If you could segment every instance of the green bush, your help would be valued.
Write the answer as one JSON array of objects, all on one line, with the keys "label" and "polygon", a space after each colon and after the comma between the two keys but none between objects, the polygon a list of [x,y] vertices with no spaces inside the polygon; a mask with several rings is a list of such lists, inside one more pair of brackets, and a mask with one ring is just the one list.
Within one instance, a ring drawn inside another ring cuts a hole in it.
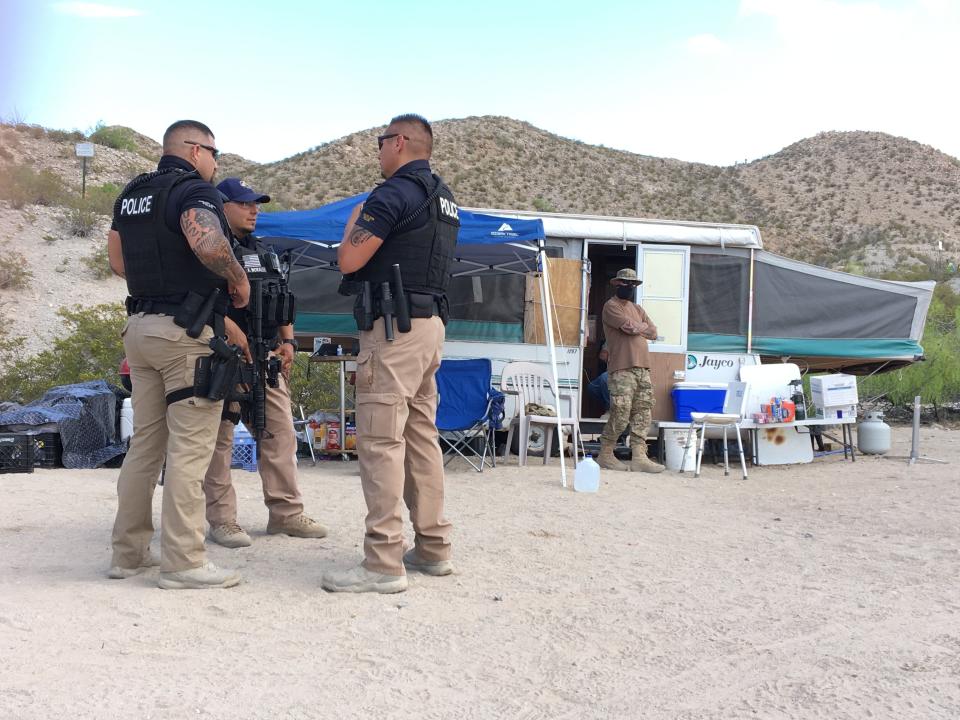
[{"label": "green bush", "polygon": [[22,253],[10,251],[4,251],[0,260],[0,289],[22,289],[27,287],[33,276],[27,266],[27,261],[25,257]]},{"label": "green bush", "polygon": [[49,170],[42,170],[38,172],[25,165],[15,165],[5,169],[0,175],[0,199],[8,201],[13,207],[18,209],[30,204],[36,204],[48,206],[62,204],[69,197],[69,193],[61,179],[55,174]]},{"label": "green bush", "polygon": [[299,418],[299,407],[303,406],[304,412],[308,415],[318,410],[331,410],[339,407],[339,396],[338,371],[335,363],[310,363],[307,353],[297,353],[291,370],[290,385],[292,413]]},{"label": "green bush", "polygon": [[93,131],[90,135],[89,140],[95,143],[116,149],[134,152],[138,151],[136,140],[132,130],[124,127],[107,127],[102,121],[97,123]]},{"label": "green bush", "polygon": [[118,366],[124,355],[124,351],[120,334],[126,319],[126,312],[120,304],[102,304],[87,308],[59,309],[58,314],[64,319],[64,327],[61,335],[53,341],[52,347],[30,358],[15,358],[9,347],[10,339],[0,337],[0,359],[5,360],[2,366],[6,371],[0,378],[0,399],[24,403],[39,398],[51,387],[97,379],[104,379],[113,384],[119,384]]},{"label": "green bush", "polygon": [[108,183],[94,187],[87,187],[85,198],[80,199],[81,204],[99,214],[112,217],[114,204],[122,189],[121,187],[113,183]]}]

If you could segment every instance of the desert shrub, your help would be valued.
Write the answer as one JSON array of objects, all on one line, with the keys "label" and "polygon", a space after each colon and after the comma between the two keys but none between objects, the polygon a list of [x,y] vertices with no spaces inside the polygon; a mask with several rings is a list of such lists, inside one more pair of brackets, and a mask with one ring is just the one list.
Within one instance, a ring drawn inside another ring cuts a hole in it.
[{"label": "desert shrub", "polygon": [[82,258],[82,262],[92,273],[96,279],[101,280],[107,279],[111,277],[113,273],[109,265],[109,258],[106,242],[101,242],[91,254]]},{"label": "desert shrub", "polygon": [[47,130],[47,136],[52,140],[58,142],[82,142],[85,140],[85,136],[78,130],[69,131],[59,130]]},{"label": "desert shrub", "polygon": [[107,127],[101,120],[95,127],[93,131],[89,136],[89,140],[98,144],[120,150],[135,152],[138,150],[134,134],[129,128],[121,127]]},{"label": "desert shrub", "polygon": [[93,235],[100,222],[101,217],[98,213],[82,204],[68,209],[65,215],[66,229],[72,235],[78,237],[89,237]]},{"label": "desert shrub", "polygon": [[22,253],[11,251],[4,251],[0,260],[0,289],[22,289],[27,287],[33,276],[27,266],[27,262],[25,257]]},{"label": "desert shrub", "polygon": [[[87,308],[60,309],[58,313],[64,320],[63,333],[53,341],[51,348],[31,357],[23,358],[8,357],[3,366],[5,372],[0,377],[0,399],[27,402],[39,398],[51,387],[97,379],[104,379],[113,384],[119,384],[118,368],[124,352],[120,333],[126,319],[126,312],[120,304],[102,304]],[[3,338],[0,338],[1,353]]]},{"label": "desert shrub", "polygon": [[21,208],[28,204],[53,205],[62,204],[69,194],[61,179],[50,170],[42,170],[38,172],[26,165],[15,165],[6,169],[0,176],[0,199],[8,201],[14,208]]},{"label": "desert shrub", "polygon": [[113,183],[108,183],[94,187],[87,187],[86,192],[85,205],[92,210],[101,215],[112,216],[114,203],[122,190],[121,187]]}]

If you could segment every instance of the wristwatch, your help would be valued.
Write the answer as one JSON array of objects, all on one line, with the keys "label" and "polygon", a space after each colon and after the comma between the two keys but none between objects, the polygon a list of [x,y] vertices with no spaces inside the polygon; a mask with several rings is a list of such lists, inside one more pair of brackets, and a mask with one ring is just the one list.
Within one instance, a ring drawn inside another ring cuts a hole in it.
[{"label": "wristwatch", "polygon": [[291,339],[282,339],[282,343],[290,344],[296,353],[299,349],[299,345],[296,339]]}]

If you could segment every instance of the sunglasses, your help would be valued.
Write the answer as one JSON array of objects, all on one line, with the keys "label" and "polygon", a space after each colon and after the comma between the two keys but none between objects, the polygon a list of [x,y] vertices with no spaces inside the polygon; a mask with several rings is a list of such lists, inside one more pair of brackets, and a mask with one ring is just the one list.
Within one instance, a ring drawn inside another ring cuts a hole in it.
[{"label": "sunglasses", "polygon": [[211,152],[214,160],[218,159],[220,155],[220,151],[215,147],[201,143],[193,141],[187,140],[183,140],[184,144],[188,144],[198,146],[207,150]]},{"label": "sunglasses", "polygon": [[384,141],[396,137],[402,137],[409,142],[410,138],[406,136],[399,133],[392,133],[383,135],[377,137],[378,149],[382,150],[383,145]]}]

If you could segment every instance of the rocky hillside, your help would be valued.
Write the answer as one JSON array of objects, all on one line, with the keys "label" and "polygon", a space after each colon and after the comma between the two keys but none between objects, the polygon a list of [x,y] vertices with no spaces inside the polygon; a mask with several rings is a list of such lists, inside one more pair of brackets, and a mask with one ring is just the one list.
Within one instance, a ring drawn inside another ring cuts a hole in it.
[{"label": "rocky hillside", "polygon": [[[725,168],[633,154],[562,138],[519,121],[497,116],[436,122],[434,166],[448,181],[464,206],[759,224],[770,250],[828,266],[878,274],[898,266],[937,261],[937,241],[943,241],[943,260],[960,252],[960,163],[956,158],[906,139],[873,132],[822,133],[755,162]],[[275,163],[249,167],[246,177],[289,208],[313,207],[365,190],[379,179],[374,139],[383,127],[362,131]]]},{"label": "rocky hillside", "polygon": [[[769,250],[831,267],[873,274],[910,266],[960,261],[960,160],[906,139],[875,132],[828,132],[800,141],[775,154],[747,164],[722,167],[651,157],[580,143],[505,117],[475,117],[435,122],[434,168],[447,179],[463,206],[759,224]],[[104,231],[110,198],[130,177],[153,167],[161,149],[157,142],[126,127],[99,127],[89,139],[97,143],[95,159],[88,162],[87,200],[79,201],[80,167],[73,147],[84,135],[23,125],[0,125],[0,250],[22,257],[34,301],[51,308],[80,300],[111,298],[123,291],[115,282],[96,278],[89,266],[102,253]],[[261,164],[227,153],[221,159],[219,176],[239,175],[274,198],[276,207],[295,209],[313,207],[369,189],[379,178],[376,145],[382,127],[363,130],[275,163]],[[92,258],[73,278],[72,291],[60,297],[51,272],[80,256]],[[0,306],[15,306],[23,292],[0,276]],[[35,334],[36,323],[8,322],[14,330]]]}]

